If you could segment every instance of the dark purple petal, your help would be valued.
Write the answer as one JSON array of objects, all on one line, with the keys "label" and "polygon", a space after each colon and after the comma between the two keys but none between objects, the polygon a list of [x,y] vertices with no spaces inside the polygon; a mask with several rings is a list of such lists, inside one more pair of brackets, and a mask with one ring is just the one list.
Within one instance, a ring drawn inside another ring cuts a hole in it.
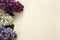
[{"label": "dark purple petal", "polygon": [[12,13],[15,12],[19,12],[23,11],[24,6],[18,1],[17,2],[14,0],[0,0],[0,9],[4,10],[7,14],[8,12],[8,14],[12,12]]}]

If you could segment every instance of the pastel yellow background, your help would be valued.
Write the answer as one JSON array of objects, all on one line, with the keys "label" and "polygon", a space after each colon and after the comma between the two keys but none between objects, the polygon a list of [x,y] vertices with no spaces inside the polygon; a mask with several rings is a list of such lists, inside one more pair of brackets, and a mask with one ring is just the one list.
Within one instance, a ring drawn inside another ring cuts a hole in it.
[{"label": "pastel yellow background", "polygon": [[19,0],[24,6],[24,12],[23,10],[22,14],[18,14],[15,19],[14,21],[15,27],[16,33],[17,31],[18,36],[17,40],[60,40],[60,0]]}]

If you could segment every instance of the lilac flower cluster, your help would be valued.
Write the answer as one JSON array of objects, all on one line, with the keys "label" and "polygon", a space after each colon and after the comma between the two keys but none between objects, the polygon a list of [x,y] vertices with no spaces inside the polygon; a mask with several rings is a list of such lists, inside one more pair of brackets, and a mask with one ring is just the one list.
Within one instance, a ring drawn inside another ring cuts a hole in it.
[{"label": "lilac flower cluster", "polygon": [[0,40],[12,40],[16,38],[17,36],[15,32],[10,28],[5,28],[5,26],[1,24],[0,25]]},{"label": "lilac flower cluster", "polygon": [[18,12],[23,11],[24,6],[18,1],[17,2],[14,0],[0,0],[0,9],[4,10],[5,12],[9,14],[14,12]]},{"label": "lilac flower cluster", "polygon": [[[16,32],[13,31],[14,30],[14,24],[12,24],[12,20],[13,18],[11,16],[14,16],[14,14],[13,14],[14,12],[20,12],[23,11],[24,6],[19,1],[15,1],[15,0],[0,0],[0,9],[4,11],[5,12],[3,16],[3,13],[2,14],[0,13],[0,21],[2,22],[0,23],[0,40],[14,40],[15,38],[17,38],[17,35]],[[7,13],[8,15],[5,15],[5,13]],[[1,23],[3,23],[2,25]],[[9,24],[9,25],[6,25]],[[10,16],[8,17],[8,16]],[[3,19],[2,19],[3,18]],[[2,20],[2,21],[1,20]]]}]

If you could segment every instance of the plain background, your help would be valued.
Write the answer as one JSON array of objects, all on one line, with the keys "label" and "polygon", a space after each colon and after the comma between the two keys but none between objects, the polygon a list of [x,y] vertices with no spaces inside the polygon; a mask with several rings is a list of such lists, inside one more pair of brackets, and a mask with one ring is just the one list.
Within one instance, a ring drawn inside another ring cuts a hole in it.
[{"label": "plain background", "polygon": [[14,22],[15,26],[15,31],[17,32],[18,36],[17,40],[60,40],[60,0],[19,0],[24,6],[24,11],[20,14],[16,15]]}]

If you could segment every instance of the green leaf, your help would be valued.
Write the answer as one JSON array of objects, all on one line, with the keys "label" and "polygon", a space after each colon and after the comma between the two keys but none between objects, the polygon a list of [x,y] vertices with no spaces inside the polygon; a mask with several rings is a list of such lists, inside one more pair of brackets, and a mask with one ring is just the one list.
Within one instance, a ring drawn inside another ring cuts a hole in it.
[{"label": "green leaf", "polygon": [[14,16],[16,16],[12,13],[13,12],[9,13],[9,15]]},{"label": "green leaf", "polygon": [[8,27],[12,29],[14,29],[14,24],[10,24],[12,25],[5,25],[5,28],[9,28]]}]

